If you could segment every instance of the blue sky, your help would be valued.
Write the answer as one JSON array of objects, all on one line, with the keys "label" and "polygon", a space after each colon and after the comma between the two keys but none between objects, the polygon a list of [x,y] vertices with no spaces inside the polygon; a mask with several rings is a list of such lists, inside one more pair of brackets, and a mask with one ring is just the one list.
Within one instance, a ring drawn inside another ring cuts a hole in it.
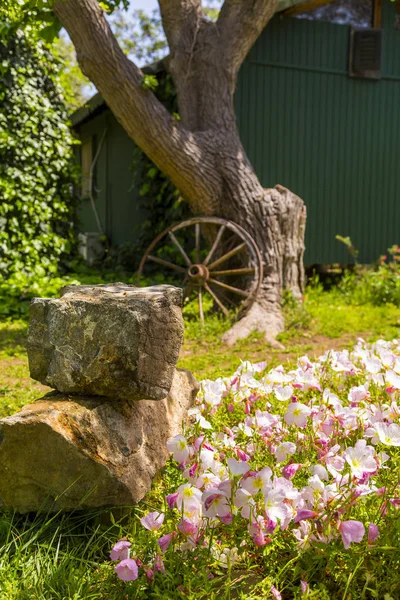
[{"label": "blue sky", "polygon": [[136,10],[135,9],[153,10],[154,8],[158,8],[158,1],[156,0],[131,0],[130,5],[130,9]]}]

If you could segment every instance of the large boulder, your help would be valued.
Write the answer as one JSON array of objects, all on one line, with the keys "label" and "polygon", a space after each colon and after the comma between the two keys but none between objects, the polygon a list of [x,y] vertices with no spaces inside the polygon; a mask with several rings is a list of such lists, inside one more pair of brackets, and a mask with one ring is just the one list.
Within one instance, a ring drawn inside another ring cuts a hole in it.
[{"label": "large boulder", "polygon": [[164,285],[142,288],[117,283],[97,286],[66,286],[61,292],[61,297],[56,299],[35,298],[31,304],[27,346],[31,377],[61,392],[88,395],[98,395],[130,400],[143,399],[161,400],[166,397],[170,389],[183,338],[182,291],[172,286]]},{"label": "large boulder", "polygon": [[188,371],[176,370],[170,392],[167,398],[159,402],[144,400],[134,402],[100,397],[69,397],[54,391],[25,408],[21,412],[0,421],[0,506],[12,508],[20,512],[130,505],[141,500],[150,488],[152,479],[168,458],[166,443],[168,438],[178,434],[197,393],[198,383]]}]

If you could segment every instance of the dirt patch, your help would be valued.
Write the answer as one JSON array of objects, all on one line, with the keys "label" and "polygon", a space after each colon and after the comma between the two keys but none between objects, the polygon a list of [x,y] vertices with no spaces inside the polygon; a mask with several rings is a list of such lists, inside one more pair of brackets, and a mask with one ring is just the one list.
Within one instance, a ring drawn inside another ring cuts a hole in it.
[{"label": "dirt patch", "polygon": [[[299,351],[304,346],[305,353],[311,358],[315,359],[322,355],[328,350],[332,350],[337,351],[342,350],[355,343],[357,338],[360,337],[364,339],[368,339],[369,333],[364,331],[363,333],[357,334],[351,333],[342,335],[340,338],[333,338],[318,334],[313,336],[308,339],[304,336],[300,338],[293,338],[290,342],[286,344],[286,351],[282,352],[278,351],[271,355],[283,361],[292,360],[298,358],[300,355]],[[287,350],[294,346],[297,348],[295,352],[288,352]]]}]

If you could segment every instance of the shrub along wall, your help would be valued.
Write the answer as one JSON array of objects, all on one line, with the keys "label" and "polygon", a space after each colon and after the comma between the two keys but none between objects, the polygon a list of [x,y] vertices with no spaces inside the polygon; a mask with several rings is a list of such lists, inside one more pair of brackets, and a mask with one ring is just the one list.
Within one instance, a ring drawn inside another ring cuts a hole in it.
[{"label": "shrub along wall", "polygon": [[71,192],[76,173],[72,152],[73,138],[68,125],[68,116],[58,79],[60,64],[45,44],[32,39],[28,33],[2,28],[0,32],[0,270],[0,277],[8,277],[13,274],[39,276],[56,273],[70,258],[75,246],[74,223],[76,203]]}]

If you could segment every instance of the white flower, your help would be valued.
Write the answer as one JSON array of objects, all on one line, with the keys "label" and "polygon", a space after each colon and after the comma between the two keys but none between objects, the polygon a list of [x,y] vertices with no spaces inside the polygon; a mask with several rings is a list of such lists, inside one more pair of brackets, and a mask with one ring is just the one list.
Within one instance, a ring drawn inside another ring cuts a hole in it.
[{"label": "white flower", "polygon": [[307,423],[308,417],[311,413],[311,409],[305,405],[299,402],[295,402],[290,404],[286,413],[284,417],[285,422],[289,425],[295,424],[300,427],[305,427]]},{"label": "white flower", "polygon": [[350,447],[345,450],[344,455],[345,460],[350,466],[352,475],[358,478],[362,477],[364,473],[374,473],[377,469],[377,464],[375,458],[375,451],[372,446],[368,446],[366,440],[357,440],[355,447]]},{"label": "white flower", "polygon": [[258,427],[263,430],[269,429],[271,427],[276,425],[280,420],[279,415],[273,415],[265,411],[261,411],[258,409],[256,409],[254,423]]},{"label": "white flower", "polygon": [[284,442],[278,446],[275,452],[275,457],[278,462],[284,462],[287,458],[287,456],[295,454],[296,450],[296,446],[294,443],[290,442]]},{"label": "white flower", "polygon": [[312,474],[318,476],[320,480],[325,481],[329,480],[329,475],[327,471],[323,465],[322,465],[316,464],[318,465],[314,465],[311,469]]},{"label": "white flower", "polygon": [[350,402],[358,404],[361,401],[369,397],[368,386],[368,384],[364,384],[356,387],[352,387],[349,392],[348,397],[348,399]]},{"label": "white flower", "polygon": [[274,393],[278,401],[288,401],[291,397],[293,393],[293,389],[291,385],[286,385],[288,386],[279,386],[274,389]]},{"label": "white flower", "polygon": [[379,438],[380,442],[388,446],[400,446],[400,427],[396,424],[375,423],[374,428]]},{"label": "white flower", "polygon": [[267,494],[265,500],[265,511],[268,517],[273,521],[283,521],[287,516],[288,512],[288,508],[285,502],[285,496],[281,490],[270,490]]},{"label": "white flower", "polygon": [[166,444],[168,449],[172,454],[174,459],[179,463],[187,461],[190,455],[190,450],[186,440],[184,436],[180,435],[176,435],[175,437],[168,440]]},{"label": "white flower", "polygon": [[386,374],[386,383],[388,387],[393,388],[399,390],[400,388],[400,376],[393,371],[388,371]]},{"label": "white flower", "polygon": [[366,360],[365,363],[365,367],[367,372],[372,374],[376,374],[380,372],[382,368],[382,363],[377,357],[373,356],[372,357]]},{"label": "white flower", "polygon": [[198,415],[196,419],[197,423],[198,423],[200,428],[203,429],[212,429],[212,426],[210,422],[205,419],[202,415]]},{"label": "white flower", "polygon": [[247,491],[252,495],[257,494],[260,490],[265,495],[271,486],[271,482],[272,472],[269,467],[265,467],[258,472],[247,477],[241,482],[241,487]]},{"label": "white flower", "polygon": [[255,503],[250,492],[245,489],[240,488],[235,492],[234,502],[234,506],[241,509],[241,516],[246,519],[250,518],[251,511],[254,510]]},{"label": "white flower", "polygon": [[226,516],[230,514],[230,507],[228,499],[225,494],[223,490],[217,489],[210,489],[212,490],[205,491],[202,496],[202,500],[204,508],[204,515],[211,518],[217,516],[222,517]]},{"label": "white flower", "polygon": [[239,461],[233,458],[229,458],[227,461],[229,469],[231,472],[233,476],[241,476],[245,474],[250,470],[250,466],[247,462],[243,461]]},{"label": "white flower", "polygon": [[226,390],[226,386],[223,379],[219,378],[214,381],[206,380],[202,382],[202,388],[204,399],[206,403],[212,406],[217,406],[220,404],[223,394]]},{"label": "white flower", "polygon": [[201,500],[202,492],[197,488],[188,483],[182,485],[178,487],[177,492],[178,493],[176,503],[177,508],[187,516],[190,518],[192,518],[201,514]]},{"label": "white flower", "polygon": [[221,567],[226,568],[232,567],[239,560],[238,551],[237,547],[230,548],[232,549],[226,548],[221,548],[221,546],[214,544],[211,549],[211,552],[214,557],[219,563]]}]

